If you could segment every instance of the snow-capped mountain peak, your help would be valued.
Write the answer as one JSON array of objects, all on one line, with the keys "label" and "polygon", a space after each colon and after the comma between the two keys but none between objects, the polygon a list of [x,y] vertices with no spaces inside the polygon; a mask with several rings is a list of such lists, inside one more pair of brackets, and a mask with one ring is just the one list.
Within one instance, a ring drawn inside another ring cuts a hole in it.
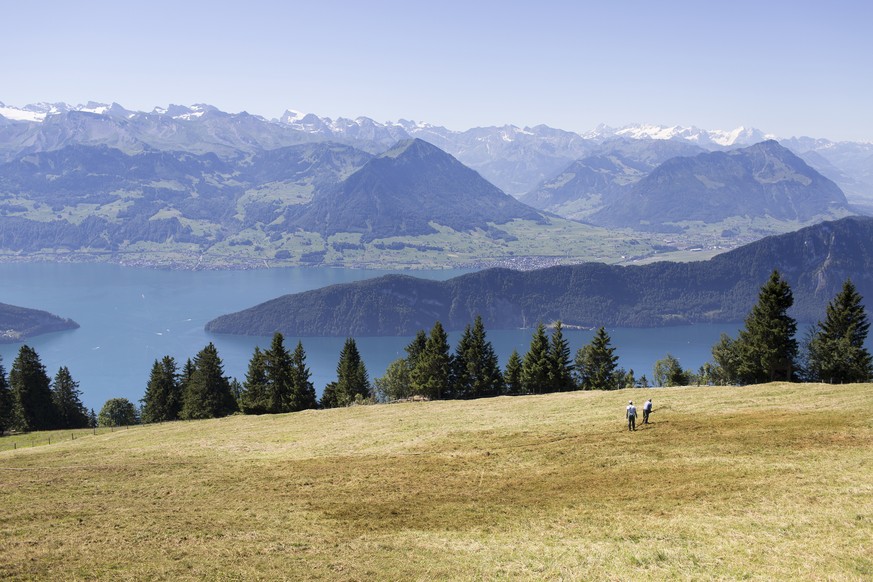
[{"label": "snow-capped mountain peak", "polygon": [[63,103],[48,103],[42,102],[28,105],[21,108],[10,106],[0,103],[0,114],[7,119],[18,121],[38,122],[42,122],[47,116],[62,113],[71,110],[71,107]]},{"label": "snow-capped mountain peak", "polygon": [[284,113],[278,120],[282,123],[292,125],[303,120],[306,116],[306,114],[296,110],[288,109]]},{"label": "snow-capped mountain peak", "polygon": [[769,139],[776,139],[772,134],[766,134],[759,130],[742,126],[729,131],[721,130],[704,130],[694,126],[670,126],[650,124],[632,124],[616,130],[605,125],[601,125],[584,136],[590,138],[624,137],[630,139],[683,140],[703,146],[713,146],[728,147],[740,145],[748,145]]}]

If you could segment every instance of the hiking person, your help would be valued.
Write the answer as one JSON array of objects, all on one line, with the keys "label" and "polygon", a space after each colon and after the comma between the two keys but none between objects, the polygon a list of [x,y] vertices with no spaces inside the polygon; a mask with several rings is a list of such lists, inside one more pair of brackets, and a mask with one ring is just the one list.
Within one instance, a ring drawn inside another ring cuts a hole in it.
[{"label": "hiking person", "polygon": [[632,401],[630,401],[626,409],[626,415],[628,422],[628,430],[632,430],[635,431],[635,421],[637,412],[635,407]]},{"label": "hiking person", "polygon": [[643,424],[648,424],[649,415],[652,411],[652,400],[648,399],[645,403],[643,407]]}]

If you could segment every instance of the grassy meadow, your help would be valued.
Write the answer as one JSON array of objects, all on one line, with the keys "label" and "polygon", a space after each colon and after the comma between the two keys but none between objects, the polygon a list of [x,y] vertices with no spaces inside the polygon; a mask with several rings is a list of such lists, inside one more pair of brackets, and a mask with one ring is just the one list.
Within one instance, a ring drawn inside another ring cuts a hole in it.
[{"label": "grassy meadow", "polygon": [[[762,386],[581,392],[485,400],[408,403],[267,416],[170,423],[58,439],[41,446],[0,447],[0,579],[215,580],[430,580],[434,579],[627,580],[634,579],[871,580],[873,570],[873,385],[767,384]],[[646,396],[654,399],[653,423],[627,432],[623,413],[629,398],[641,405]]]}]

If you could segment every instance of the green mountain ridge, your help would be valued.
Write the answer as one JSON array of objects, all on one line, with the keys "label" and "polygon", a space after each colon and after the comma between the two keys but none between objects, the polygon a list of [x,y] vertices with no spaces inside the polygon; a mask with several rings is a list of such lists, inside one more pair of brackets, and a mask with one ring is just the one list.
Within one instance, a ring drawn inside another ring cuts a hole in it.
[{"label": "green mountain ridge", "polygon": [[53,332],[79,328],[78,324],[70,319],[65,319],[44,311],[0,303],[0,343],[19,342],[34,336]]},{"label": "green mountain ridge", "polygon": [[873,218],[851,217],[837,221],[827,222],[782,235],[769,237],[705,261],[624,266],[590,263],[522,272],[505,269],[490,269],[440,282],[404,276],[390,276],[284,296],[239,312],[218,317],[205,326],[209,332],[268,336],[277,330],[287,335],[312,336],[410,335],[439,319],[447,330],[460,330],[479,314],[489,329],[517,329],[560,320],[567,326],[593,327],[602,326],[651,327],[709,322],[741,322],[756,299],[758,291],[773,269],[778,269],[793,288],[795,300],[793,315],[801,321],[813,321],[823,316],[825,306],[848,277],[852,279],[862,296],[873,299]]}]

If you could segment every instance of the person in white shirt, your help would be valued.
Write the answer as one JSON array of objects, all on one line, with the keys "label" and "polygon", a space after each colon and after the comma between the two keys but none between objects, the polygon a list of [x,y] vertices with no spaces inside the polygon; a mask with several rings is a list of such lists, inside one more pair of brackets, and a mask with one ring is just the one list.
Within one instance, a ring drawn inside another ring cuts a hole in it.
[{"label": "person in white shirt", "polygon": [[649,415],[652,411],[652,400],[648,399],[644,404],[643,409],[643,424],[648,424]]},{"label": "person in white shirt", "polygon": [[626,415],[628,422],[628,430],[635,430],[635,421],[637,412],[635,407],[632,401],[630,401],[626,409]]}]

